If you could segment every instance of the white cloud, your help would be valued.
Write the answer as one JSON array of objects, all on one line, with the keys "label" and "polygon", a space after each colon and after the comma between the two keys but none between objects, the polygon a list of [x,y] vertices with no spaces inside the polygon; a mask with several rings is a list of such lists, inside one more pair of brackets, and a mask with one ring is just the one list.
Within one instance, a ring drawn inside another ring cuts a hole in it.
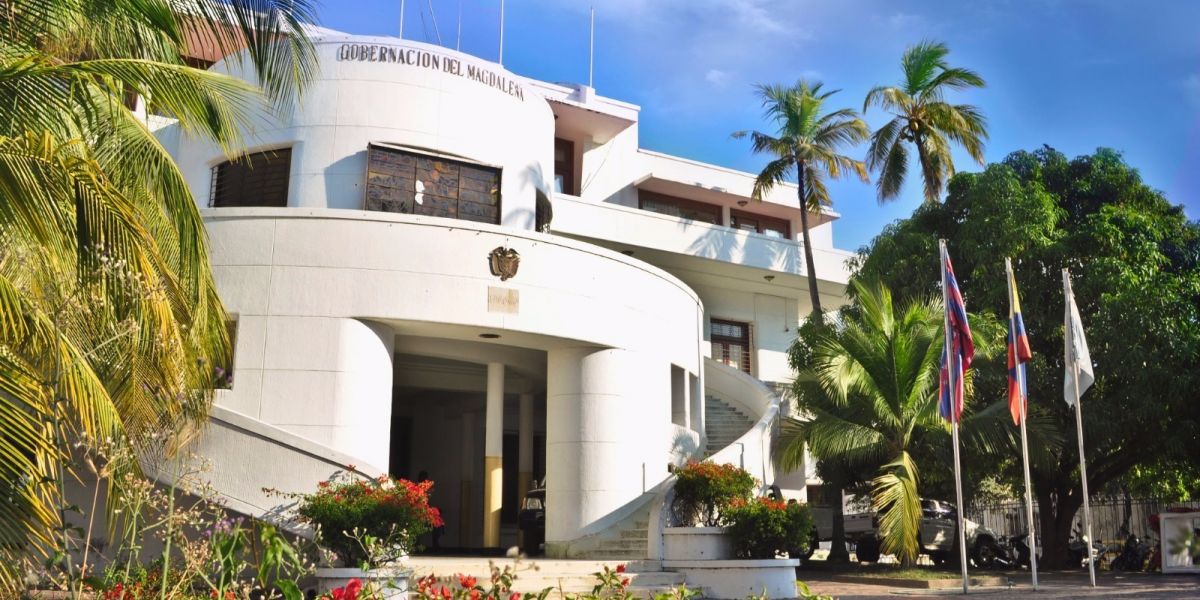
[{"label": "white cloud", "polygon": [[1181,82],[1186,98],[1193,108],[1200,110],[1200,73],[1193,73]]},{"label": "white cloud", "polygon": [[726,72],[719,69],[709,69],[705,74],[705,80],[710,83],[719,88],[725,87],[729,81],[729,73]]}]

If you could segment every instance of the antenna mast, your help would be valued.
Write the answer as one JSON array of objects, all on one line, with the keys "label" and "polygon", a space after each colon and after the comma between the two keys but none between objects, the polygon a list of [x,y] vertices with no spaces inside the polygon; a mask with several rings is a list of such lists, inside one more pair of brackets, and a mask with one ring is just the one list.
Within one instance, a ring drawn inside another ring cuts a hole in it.
[{"label": "antenna mast", "polygon": [[595,12],[594,7],[590,7],[590,21],[589,44],[589,65],[588,86],[593,87],[594,42],[594,22]]}]

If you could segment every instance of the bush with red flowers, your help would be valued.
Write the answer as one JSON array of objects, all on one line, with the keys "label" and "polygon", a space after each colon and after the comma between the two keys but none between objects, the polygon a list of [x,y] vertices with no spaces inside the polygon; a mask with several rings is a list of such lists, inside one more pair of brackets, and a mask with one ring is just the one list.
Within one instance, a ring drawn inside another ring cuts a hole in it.
[{"label": "bush with red flowers", "polygon": [[372,567],[392,561],[416,549],[419,536],[443,525],[440,511],[428,503],[433,481],[417,483],[384,475],[376,479],[338,477],[319,484],[317,492],[300,496],[298,510],[301,519],[317,528],[317,541],[341,559],[345,565]]},{"label": "bush with red flowers", "polygon": [[723,464],[691,461],[675,471],[676,481],[674,488],[675,499],[672,505],[675,525],[690,526],[700,523],[709,526],[719,525],[719,514],[728,503],[736,499],[746,499],[750,498],[757,483],[753,476],[746,471],[731,464]]},{"label": "bush with red flowers", "polygon": [[813,526],[813,519],[807,505],[762,497],[751,500],[740,498],[734,499],[722,510],[721,521],[732,538],[734,552],[738,558],[755,559],[770,559],[781,553],[788,553],[794,557],[803,555],[808,546]]}]

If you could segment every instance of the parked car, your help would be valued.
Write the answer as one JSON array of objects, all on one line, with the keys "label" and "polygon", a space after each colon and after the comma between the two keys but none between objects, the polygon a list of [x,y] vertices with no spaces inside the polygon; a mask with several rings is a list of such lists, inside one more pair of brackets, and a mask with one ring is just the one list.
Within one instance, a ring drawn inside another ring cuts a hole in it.
[{"label": "parked car", "polygon": [[[922,517],[918,535],[918,542],[921,553],[929,555],[935,564],[943,564],[952,558],[957,517],[957,511],[954,505],[944,501],[933,499],[921,499]],[[854,544],[858,560],[866,562],[876,562],[880,555],[880,537],[878,533],[878,520],[873,512],[844,515],[846,540]],[[964,519],[969,559],[978,567],[991,568],[1004,553],[996,533],[968,519]],[[831,539],[832,525],[832,509],[828,507],[813,507],[814,520],[816,524],[816,535],[822,542]]]},{"label": "parked car", "polygon": [[523,533],[521,551],[526,555],[531,556],[541,554],[545,538],[545,490],[544,482],[528,491],[522,501],[518,515],[518,528]]}]

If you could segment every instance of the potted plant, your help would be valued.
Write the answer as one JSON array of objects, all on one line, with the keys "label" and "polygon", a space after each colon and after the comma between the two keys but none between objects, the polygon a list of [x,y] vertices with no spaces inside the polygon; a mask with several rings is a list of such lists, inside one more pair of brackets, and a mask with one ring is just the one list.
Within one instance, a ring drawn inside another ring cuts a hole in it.
[{"label": "potted plant", "polygon": [[428,503],[433,481],[417,483],[384,475],[374,479],[341,474],[328,481],[320,482],[316,493],[300,495],[297,510],[300,520],[313,527],[318,545],[333,556],[339,564],[317,569],[319,591],[323,593],[343,588],[353,580],[359,580],[382,598],[403,598],[407,593],[407,571],[399,564],[410,552],[417,549],[420,536],[443,524],[440,512]]}]

